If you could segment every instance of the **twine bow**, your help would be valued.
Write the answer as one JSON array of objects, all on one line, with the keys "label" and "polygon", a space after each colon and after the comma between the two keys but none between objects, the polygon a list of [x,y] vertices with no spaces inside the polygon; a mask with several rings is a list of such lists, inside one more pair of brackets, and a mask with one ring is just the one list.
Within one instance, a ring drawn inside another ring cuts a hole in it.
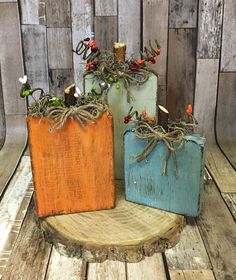
[{"label": "twine bow", "polygon": [[[137,161],[139,162],[145,159],[152,151],[159,142],[162,141],[165,143],[168,149],[168,152],[164,160],[162,175],[167,176],[167,170],[168,162],[171,155],[173,159],[175,176],[178,177],[177,163],[176,156],[176,151],[182,148],[184,143],[184,129],[177,127],[172,131],[167,133],[162,127],[158,125],[154,127],[150,126],[147,122],[142,121],[138,121],[137,125],[135,129],[135,134],[137,138],[142,139],[148,140],[148,143],[141,154],[136,157]],[[177,144],[176,148],[174,144]]]}]

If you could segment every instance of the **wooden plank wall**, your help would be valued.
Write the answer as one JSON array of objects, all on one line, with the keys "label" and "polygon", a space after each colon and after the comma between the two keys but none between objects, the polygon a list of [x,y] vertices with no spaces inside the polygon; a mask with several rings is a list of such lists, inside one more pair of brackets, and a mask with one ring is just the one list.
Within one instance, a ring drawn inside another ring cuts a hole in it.
[{"label": "wooden plank wall", "polygon": [[[26,71],[34,86],[40,86],[61,96],[64,88],[74,81],[82,89],[82,76],[85,66],[83,62],[77,55],[72,53],[72,48],[75,48],[79,40],[87,36],[91,36],[91,31],[95,32],[95,36],[101,49],[111,50],[114,42],[118,40],[127,43],[127,56],[134,54],[135,59],[139,57],[139,52],[149,40],[157,39],[161,46],[161,54],[154,68],[159,74],[160,80],[159,85],[158,102],[168,107],[172,118],[185,110],[187,103],[194,104],[195,115],[199,121],[199,131],[208,137],[208,141],[215,144],[215,112],[217,107],[217,118],[219,125],[216,132],[220,145],[231,161],[235,164],[235,152],[231,152],[232,148],[227,150],[222,130],[231,123],[235,124],[236,111],[231,105],[227,118],[223,118],[226,105],[221,102],[227,92],[230,102],[235,102],[236,59],[235,47],[236,39],[235,31],[236,4],[235,0],[76,0],[67,0],[63,1],[51,0],[19,0],[20,6],[23,41],[23,48]],[[228,132],[227,137],[236,139],[235,134]]]}]

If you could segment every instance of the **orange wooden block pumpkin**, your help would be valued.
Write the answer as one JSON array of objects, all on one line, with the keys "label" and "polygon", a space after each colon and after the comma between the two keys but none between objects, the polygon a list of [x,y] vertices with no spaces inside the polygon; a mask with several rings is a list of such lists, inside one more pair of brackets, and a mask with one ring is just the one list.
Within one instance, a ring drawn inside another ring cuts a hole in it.
[{"label": "orange wooden block pumpkin", "polygon": [[113,140],[112,117],[108,112],[104,112],[94,123],[88,121],[84,129],[75,119],[69,119],[62,129],[48,132],[52,125],[45,117],[41,119],[30,117],[27,119],[29,135],[29,139],[35,194],[36,210],[39,217],[47,216],[57,214],[65,214],[78,212],[114,208],[115,198],[113,155]]}]

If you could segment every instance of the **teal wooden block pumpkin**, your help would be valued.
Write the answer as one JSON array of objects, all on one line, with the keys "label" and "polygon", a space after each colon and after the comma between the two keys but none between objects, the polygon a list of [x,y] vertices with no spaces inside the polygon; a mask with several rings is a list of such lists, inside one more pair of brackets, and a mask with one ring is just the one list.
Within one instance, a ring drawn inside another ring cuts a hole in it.
[{"label": "teal wooden block pumpkin", "polygon": [[159,142],[147,158],[137,163],[136,156],[142,153],[147,144],[147,140],[143,140],[137,139],[132,128],[126,131],[124,139],[125,165],[125,189],[126,199],[133,202],[189,216],[196,216],[200,213],[201,201],[201,193],[203,182],[204,164],[204,160],[206,139],[196,134],[190,135],[186,135],[184,139],[185,143],[182,149],[176,151],[178,176],[177,178],[174,169],[174,164],[172,158],[169,158],[167,168],[167,176],[162,175],[163,163],[168,152],[167,147],[163,142]]},{"label": "teal wooden block pumpkin", "polygon": [[[130,89],[133,96],[135,100],[131,100],[129,104],[127,101],[127,92],[122,81],[113,84],[109,90],[108,95],[108,104],[112,111],[113,118],[114,124],[114,132],[115,172],[115,177],[118,179],[124,179],[124,160],[123,135],[127,127],[124,123],[124,118],[127,114],[130,108],[133,106],[133,110],[141,111],[145,109],[149,117],[156,116],[157,91],[158,83],[157,78],[154,74],[150,73],[150,77],[144,84],[139,86],[131,85]],[[92,75],[87,75],[84,82],[85,84],[85,92],[91,91],[91,89],[100,90],[99,81]]]}]

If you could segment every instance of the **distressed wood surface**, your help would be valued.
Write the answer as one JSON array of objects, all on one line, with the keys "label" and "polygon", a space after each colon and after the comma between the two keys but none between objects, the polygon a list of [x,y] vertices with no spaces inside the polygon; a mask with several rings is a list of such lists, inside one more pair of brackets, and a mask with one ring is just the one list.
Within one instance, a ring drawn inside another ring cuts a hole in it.
[{"label": "distressed wood surface", "polygon": [[127,263],[127,280],[142,280],[146,279],[159,280],[167,280],[162,256],[159,252],[153,256],[148,258],[145,258],[142,262],[136,263]]},{"label": "distressed wood surface", "polygon": [[210,270],[173,270],[175,271],[170,271],[171,280],[215,280],[215,278],[213,272]]},{"label": "distressed wood surface", "polygon": [[0,3],[0,42],[5,42],[0,44],[0,55],[2,78],[2,84],[4,101],[5,113],[8,114],[22,114],[26,112],[25,103],[24,99],[21,98],[19,94],[21,87],[21,85],[18,80],[24,73],[23,67],[22,50],[20,28],[20,22],[18,8],[18,3]]},{"label": "distressed wood surface", "polygon": [[72,68],[72,52],[71,33],[71,29],[69,28],[47,28],[47,38],[48,52],[49,68],[52,69],[65,69]]},{"label": "distressed wood surface", "polygon": [[236,167],[236,125],[235,121],[236,115],[236,73],[220,73],[219,83],[218,98],[217,112],[216,119],[216,136],[219,144],[221,148],[235,169]]},{"label": "distressed wood surface", "polygon": [[198,32],[198,50],[197,52],[198,58],[219,58],[220,54],[221,34],[222,22],[223,4],[223,0],[199,0],[199,9]]},{"label": "distressed wood surface", "polygon": [[168,46],[167,48],[168,34],[168,17],[169,1],[161,0],[144,0],[143,3],[143,46],[148,45],[150,39],[154,44],[154,39],[157,39],[161,47],[161,53],[157,60],[157,61],[153,68],[159,75],[159,81],[160,89],[158,93],[158,104],[166,105],[166,101],[167,67],[167,52]]},{"label": "distressed wood surface", "polygon": [[48,67],[47,56],[46,30],[45,26],[39,25],[22,25],[23,46],[24,58],[25,65],[27,70],[26,73],[28,77],[28,80],[33,89],[39,87],[43,89],[47,92],[49,91]]},{"label": "distressed wood surface", "polygon": [[170,0],[169,22],[169,28],[196,28],[197,26],[197,17],[198,5],[198,1],[194,0]]},{"label": "distressed wood surface", "polygon": [[236,193],[222,193],[222,195],[227,205],[235,220],[236,220]]},{"label": "distressed wood surface", "polygon": [[[80,0],[80,5],[78,5],[78,1],[76,0],[71,0],[72,28],[72,39],[73,49],[75,50],[77,45],[81,39],[85,38],[86,37],[91,37],[91,32],[94,31],[93,28],[93,1],[91,0]],[[83,87],[83,74],[85,70],[85,65],[86,63],[82,60],[81,56],[76,55],[78,54],[73,53],[74,75],[74,81],[81,91]]]},{"label": "distressed wood surface", "polygon": [[[40,280],[45,278],[44,277],[49,259],[52,246],[45,242],[39,229],[35,223],[34,218],[34,210],[32,200],[31,202],[25,220],[18,237],[6,267],[5,273],[3,275],[3,279],[20,279],[29,280],[36,279]],[[19,276],[23,278],[19,278]]]},{"label": "distressed wood surface", "polygon": [[33,24],[38,25],[39,23],[39,13],[41,2],[42,4],[41,0],[37,0],[33,1],[29,0],[19,0],[20,4],[21,20],[21,24]]},{"label": "distressed wood surface", "polygon": [[225,72],[230,71],[236,71],[236,47],[235,49],[236,41],[236,37],[235,33],[236,27],[236,4],[235,0],[225,0],[224,3],[224,11],[222,39],[222,44],[221,65],[221,71]]},{"label": "distressed wood surface", "polygon": [[1,64],[0,67],[0,151],[4,143],[6,134],[6,130],[5,117],[4,106],[3,93],[2,86],[1,69]]},{"label": "distressed wood surface", "polygon": [[95,16],[116,16],[117,14],[117,1],[119,0],[95,0]]},{"label": "distressed wood surface", "polygon": [[181,235],[180,242],[174,247],[166,251],[165,253],[169,270],[173,271],[174,270],[199,270],[211,269],[211,265],[205,248],[200,234],[195,222],[194,219],[187,218],[187,225],[185,226]]},{"label": "distressed wood surface", "polygon": [[132,57],[136,58],[136,59],[140,57],[141,41],[141,2],[134,0],[126,1],[128,0],[119,0],[118,3],[118,12],[119,10],[118,19],[118,24],[119,28],[118,29],[118,38],[119,42],[122,42],[126,44],[126,50],[127,58],[129,58],[132,54]]},{"label": "distressed wood surface", "polygon": [[[56,28],[63,27],[69,27],[71,26],[70,7],[70,0],[65,0],[61,1],[55,0],[47,0],[45,1],[46,5],[46,15],[47,23],[46,21],[47,27],[58,27]],[[79,6],[81,3],[77,2]]]},{"label": "distressed wood surface", "polygon": [[195,87],[194,110],[194,115],[198,121],[198,125],[195,130],[206,137],[208,142],[214,142],[215,140],[214,124],[215,120],[215,115],[217,95],[218,75],[219,63],[219,59],[197,59],[196,83]]},{"label": "distressed wood surface", "polygon": [[86,263],[81,260],[82,259],[74,258],[69,258],[58,253],[58,251],[54,248],[53,247],[52,251],[47,269],[45,280],[58,280],[62,279],[75,280],[83,280],[85,279],[86,271]]},{"label": "distressed wood surface", "polygon": [[71,69],[52,69],[54,70],[49,70],[49,78],[50,88],[50,92],[54,93],[57,96],[59,96],[64,99],[64,89],[70,85],[74,82],[73,77],[73,70]]},{"label": "distressed wood surface", "polygon": [[0,151],[0,163],[1,161],[0,170],[0,199],[2,194],[10,179],[14,173],[15,169],[18,164],[27,142],[27,136],[25,120],[25,116],[20,115],[12,116],[6,116],[6,137],[4,145]]},{"label": "distressed wood surface", "polygon": [[141,260],[146,256],[150,256],[157,252],[163,251],[167,248],[173,246],[178,242],[183,224],[183,216],[174,214],[128,202],[124,198],[123,184],[121,182],[117,187],[117,194],[116,207],[108,211],[100,211],[50,217],[41,220],[41,226],[55,246],[60,243],[64,245],[69,255],[81,257],[87,261],[98,262],[102,262],[107,259],[131,262],[137,262]]},{"label": "distressed wood surface", "polygon": [[112,279],[121,280],[126,280],[126,276],[125,263],[120,262],[116,261],[108,261],[108,260],[103,263],[90,263],[88,268],[88,272],[87,279],[90,280],[105,280],[103,279],[110,280],[114,280]]},{"label": "distressed wood surface", "polygon": [[95,37],[97,42],[97,46],[102,50],[107,50],[112,51],[113,49],[114,42],[117,42],[118,37],[117,32],[117,17],[115,16],[96,16],[95,19]]},{"label": "distressed wood surface", "polygon": [[232,279],[232,280],[236,278],[236,265],[235,261],[236,257],[236,251],[234,247],[236,243],[236,231],[235,222],[223,200],[213,181],[209,181],[209,185],[206,185],[205,190],[203,194],[203,209],[201,214],[197,221],[198,226],[209,256],[214,272],[216,279]]},{"label": "distressed wood surface", "polygon": [[173,120],[180,109],[183,113],[188,103],[193,104],[195,81],[195,69],[196,63],[195,59],[196,53],[196,44],[197,38],[196,33],[196,29],[170,29],[169,32],[168,62],[168,75],[167,98],[167,108],[170,114],[170,118]]}]

